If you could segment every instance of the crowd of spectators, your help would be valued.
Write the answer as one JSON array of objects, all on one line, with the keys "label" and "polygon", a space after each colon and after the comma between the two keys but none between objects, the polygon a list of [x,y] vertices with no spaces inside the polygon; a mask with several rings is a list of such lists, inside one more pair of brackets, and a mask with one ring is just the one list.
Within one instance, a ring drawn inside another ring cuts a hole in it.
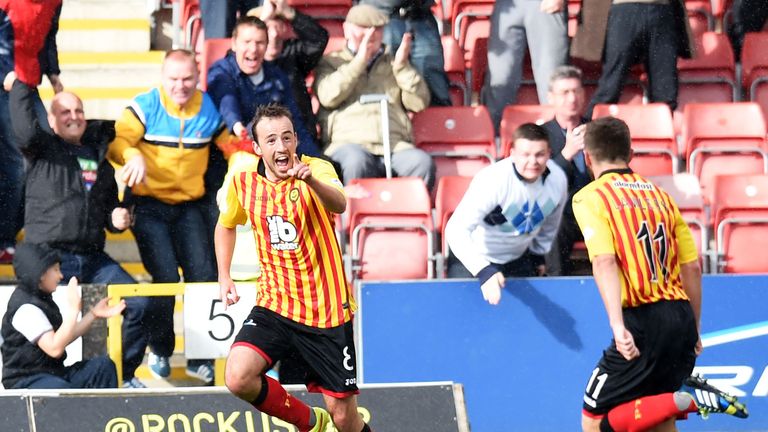
[{"label": "crowd of spectators", "polygon": [[[350,9],[343,24],[345,46],[324,55],[330,34],[315,19],[292,8],[286,0],[244,1],[200,1],[205,38],[231,37],[231,50],[209,68],[205,92],[198,89],[198,70],[194,52],[171,50],[163,60],[161,86],[136,96],[117,121],[86,121],[81,99],[62,89],[55,38],[62,1],[40,2],[19,10],[7,5],[0,28],[0,204],[0,262],[13,259],[16,234],[23,225],[26,243],[41,245],[57,255],[63,278],[75,277],[83,283],[134,283],[134,279],[104,252],[104,231],[132,230],[144,265],[156,282],[216,281],[212,239],[218,212],[216,196],[227,171],[227,158],[236,151],[253,152],[249,124],[259,106],[277,102],[289,108],[298,134],[298,154],[324,157],[335,163],[345,184],[358,177],[385,177],[385,142],[391,149],[392,175],[422,177],[430,190],[435,184],[435,164],[429,154],[414,145],[410,116],[428,107],[451,105],[438,24],[432,13],[433,1],[362,0]],[[602,62],[604,72],[591,102],[586,99],[580,69],[569,65],[568,17],[565,0],[499,0],[494,4],[488,48],[488,72],[481,100],[490,110],[497,132],[504,107],[515,103],[528,51],[540,103],[552,105],[555,116],[541,126],[526,124],[516,132],[512,156],[479,173],[449,225],[449,244],[462,255],[450,258],[457,268],[449,275],[480,278],[488,301],[498,301],[498,288],[508,275],[570,275],[570,254],[579,237],[569,199],[590,180],[583,157],[583,128],[595,104],[617,102],[632,65],[642,62],[648,75],[650,101],[666,102],[674,110],[677,97],[677,57],[694,56],[683,1],[605,0],[585,3],[569,56]],[[130,298],[123,312],[123,387],[142,387],[133,375],[150,347],[149,366],[154,375],[167,378],[174,345],[173,297]],[[747,0],[736,0],[730,35],[738,57],[744,33],[763,27],[768,11]],[[532,223],[512,224],[516,211],[532,216],[514,197],[526,189],[542,199],[543,216]],[[211,361],[189,361],[188,373],[208,383],[214,378]],[[36,89],[46,74],[56,94],[47,113]],[[528,175],[523,168],[532,160],[535,167]],[[501,178],[519,187],[502,188]],[[385,100],[387,118],[382,119],[381,100]],[[473,252],[473,241],[483,246]]]}]

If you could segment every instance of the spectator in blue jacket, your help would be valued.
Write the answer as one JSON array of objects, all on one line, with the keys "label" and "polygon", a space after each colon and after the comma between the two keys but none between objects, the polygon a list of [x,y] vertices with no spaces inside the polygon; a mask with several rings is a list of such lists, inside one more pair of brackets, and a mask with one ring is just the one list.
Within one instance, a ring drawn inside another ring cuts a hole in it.
[{"label": "spectator in blue jacket", "polygon": [[318,157],[320,153],[314,140],[305,126],[304,121],[293,96],[291,84],[287,75],[275,65],[265,62],[264,58],[268,40],[268,30],[266,24],[258,18],[249,16],[239,18],[232,35],[232,50],[222,59],[213,64],[209,70],[207,88],[209,93],[229,128],[237,136],[244,137],[247,133],[247,126],[255,114],[257,107],[271,103],[281,103],[290,109],[299,139],[298,153]]}]

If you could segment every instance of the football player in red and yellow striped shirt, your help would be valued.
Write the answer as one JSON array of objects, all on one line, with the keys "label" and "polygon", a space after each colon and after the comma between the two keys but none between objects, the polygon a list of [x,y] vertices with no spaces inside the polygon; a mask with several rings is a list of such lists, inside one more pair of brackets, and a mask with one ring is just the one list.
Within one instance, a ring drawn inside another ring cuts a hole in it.
[{"label": "football player in red and yellow striped shirt", "polygon": [[251,166],[235,172],[227,189],[215,235],[221,300],[227,304],[234,304],[239,298],[229,273],[235,241],[235,227],[248,221],[253,229],[262,273],[258,281],[257,302],[237,336],[228,357],[225,378],[226,385],[236,396],[250,403],[260,411],[296,425],[300,431],[322,431],[331,420],[327,412],[319,408],[311,408],[287,393],[279,383],[265,374],[275,363],[290,354],[300,356],[306,368],[306,383],[309,390],[322,392],[335,425],[340,431],[353,432],[371,431],[357,413],[356,360],[352,326],[355,303],[345,277],[339,244],[333,229],[333,213],[343,213],[347,205],[344,190],[331,164],[321,159],[296,155],[297,139],[289,110],[276,104],[259,107],[253,122],[252,134],[256,141],[254,148],[259,159]]},{"label": "football player in red and yellow striped shirt", "polygon": [[586,243],[595,279],[607,312],[614,339],[591,374],[584,396],[582,426],[584,431],[647,430],[655,426],[663,430],[675,430],[674,421],[680,415],[698,410],[690,394],[677,391],[692,371],[701,346],[699,331],[701,300],[701,272],[696,248],[691,234],[671,196],[627,167],[631,156],[629,129],[621,120],[609,117],[595,120],[587,125],[584,150],[587,164],[596,178],[573,197],[573,209]]}]

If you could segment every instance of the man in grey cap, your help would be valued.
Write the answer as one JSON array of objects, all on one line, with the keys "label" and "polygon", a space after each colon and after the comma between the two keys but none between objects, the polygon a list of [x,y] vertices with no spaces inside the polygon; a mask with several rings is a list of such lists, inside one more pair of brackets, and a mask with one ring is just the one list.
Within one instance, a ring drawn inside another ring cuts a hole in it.
[{"label": "man in grey cap", "polygon": [[316,70],[315,91],[320,103],[319,117],[322,130],[323,143],[328,146],[324,152],[341,165],[344,181],[356,178],[385,176],[382,158],[384,151],[380,110],[380,103],[361,103],[360,97],[369,94],[383,94],[387,96],[389,136],[392,152],[391,162],[393,174],[397,176],[415,176],[423,178],[430,189],[434,182],[435,165],[428,153],[414,147],[408,111],[417,112],[426,108],[431,100],[427,84],[408,60],[413,36],[406,32],[394,56],[382,43],[384,27],[389,17],[373,6],[361,4],[350,8],[344,24],[346,47],[323,57]]}]

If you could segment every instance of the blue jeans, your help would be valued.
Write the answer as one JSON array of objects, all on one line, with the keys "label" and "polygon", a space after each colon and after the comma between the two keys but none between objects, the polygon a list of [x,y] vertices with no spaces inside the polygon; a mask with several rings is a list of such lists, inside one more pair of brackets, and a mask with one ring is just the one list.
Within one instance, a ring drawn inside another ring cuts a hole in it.
[{"label": "blue jeans", "polygon": [[436,21],[432,15],[421,19],[412,19],[404,20],[398,17],[390,16],[389,24],[384,29],[383,41],[395,53],[399,47],[403,36],[406,31],[413,31],[414,39],[411,49],[410,62],[427,83],[431,94],[431,106],[451,106],[449,91],[449,81],[444,69],[444,58],[441,40]]},{"label": "blue jeans", "polygon": [[[105,284],[135,284],[136,282],[122,267],[104,252],[98,252],[87,254],[77,254],[59,249],[61,260],[61,270],[66,282],[72,277],[77,277],[80,283]],[[123,313],[122,334],[123,380],[129,380],[134,377],[135,371],[142,362],[147,345],[147,339],[151,329],[145,321],[144,316],[150,300],[146,297],[126,297],[125,301],[127,306]]]},{"label": "blue jeans", "polygon": [[117,378],[115,365],[109,357],[105,356],[99,356],[94,358],[78,362],[66,368],[65,374],[61,376],[45,373],[36,374],[22,379],[15,384],[14,389],[73,389],[96,388],[117,388]]},{"label": "blue jeans", "polygon": [[[16,236],[23,224],[24,172],[24,160],[19,149],[11,126],[9,106],[9,93],[0,88],[0,248],[5,248],[14,245]],[[45,107],[38,97],[35,102],[35,111],[42,127],[50,131]]]},{"label": "blue jeans", "polygon": [[[173,205],[148,197],[137,197],[135,209],[133,231],[143,264],[152,277],[154,283],[175,283],[181,281],[177,268],[181,266],[186,282],[209,282],[216,281],[209,239],[200,201],[188,202]],[[172,355],[175,343],[173,327],[173,315],[175,296],[155,296],[149,298],[149,304],[144,317],[151,329],[148,342],[150,349],[159,356],[168,357]]]}]

